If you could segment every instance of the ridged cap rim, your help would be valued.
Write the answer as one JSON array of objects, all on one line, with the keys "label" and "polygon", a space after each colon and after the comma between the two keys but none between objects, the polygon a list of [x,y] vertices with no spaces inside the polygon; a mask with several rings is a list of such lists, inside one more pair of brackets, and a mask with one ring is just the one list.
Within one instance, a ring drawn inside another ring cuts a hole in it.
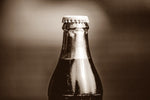
[{"label": "ridged cap rim", "polygon": [[70,15],[66,15],[68,16],[64,16],[62,19],[62,23],[82,23],[86,22],[89,23],[89,20],[87,16],[75,15],[76,16]]}]

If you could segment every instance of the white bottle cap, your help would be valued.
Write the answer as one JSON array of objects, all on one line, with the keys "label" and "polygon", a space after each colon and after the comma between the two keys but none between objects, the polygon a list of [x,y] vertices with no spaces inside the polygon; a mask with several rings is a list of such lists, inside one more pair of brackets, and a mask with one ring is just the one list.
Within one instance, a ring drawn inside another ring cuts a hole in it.
[{"label": "white bottle cap", "polygon": [[62,20],[62,23],[75,23],[73,22],[78,23],[85,23],[83,22],[89,23],[89,20],[87,16],[74,16],[70,15],[72,16],[68,15],[70,16],[64,16]]}]

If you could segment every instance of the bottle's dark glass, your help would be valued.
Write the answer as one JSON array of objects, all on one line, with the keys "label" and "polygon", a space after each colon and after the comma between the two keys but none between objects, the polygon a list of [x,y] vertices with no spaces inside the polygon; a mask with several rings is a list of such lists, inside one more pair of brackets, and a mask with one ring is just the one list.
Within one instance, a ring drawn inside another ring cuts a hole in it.
[{"label": "bottle's dark glass", "polygon": [[60,57],[57,65],[50,82],[48,92],[49,100],[102,100],[103,91],[101,81],[93,63],[90,53],[89,49],[88,40],[88,27],[89,29],[88,23],[84,22],[85,23],[64,23],[63,28],[64,32],[62,49]]}]

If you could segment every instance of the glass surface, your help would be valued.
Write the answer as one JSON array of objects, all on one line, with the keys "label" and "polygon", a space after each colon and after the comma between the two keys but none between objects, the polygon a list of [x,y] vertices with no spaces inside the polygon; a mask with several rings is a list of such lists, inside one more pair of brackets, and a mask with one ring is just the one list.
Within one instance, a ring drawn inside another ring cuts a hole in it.
[{"label": "glass surface", "polygon": [[88,28],[88,24],[86,23],[71,23],[69,24],[64,24],[63,27],[64,33],[62,49],[60,57],[56,68],[54,72],[50,82],[48,94],[49,96],[49,100],[102,100],[102,95],[103,93],[101,81],[99,77],[98,73],[97,73],[91,57],[90,54],[88,42],[88,32],[87,34]]}]

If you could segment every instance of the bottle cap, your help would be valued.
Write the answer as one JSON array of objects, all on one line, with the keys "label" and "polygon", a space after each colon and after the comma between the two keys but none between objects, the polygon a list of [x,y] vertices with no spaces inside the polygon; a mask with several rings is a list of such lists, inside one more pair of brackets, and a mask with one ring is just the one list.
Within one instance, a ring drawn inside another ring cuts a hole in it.
[{"label": "bottle cap", "polygon": [[87,16],[74,16],[70,15],[72,16],[64,16],[62,20],[62,23],[75,23],[73,22],[78,23],[85,23],[83,22],[89,23],[89,20]]}]

